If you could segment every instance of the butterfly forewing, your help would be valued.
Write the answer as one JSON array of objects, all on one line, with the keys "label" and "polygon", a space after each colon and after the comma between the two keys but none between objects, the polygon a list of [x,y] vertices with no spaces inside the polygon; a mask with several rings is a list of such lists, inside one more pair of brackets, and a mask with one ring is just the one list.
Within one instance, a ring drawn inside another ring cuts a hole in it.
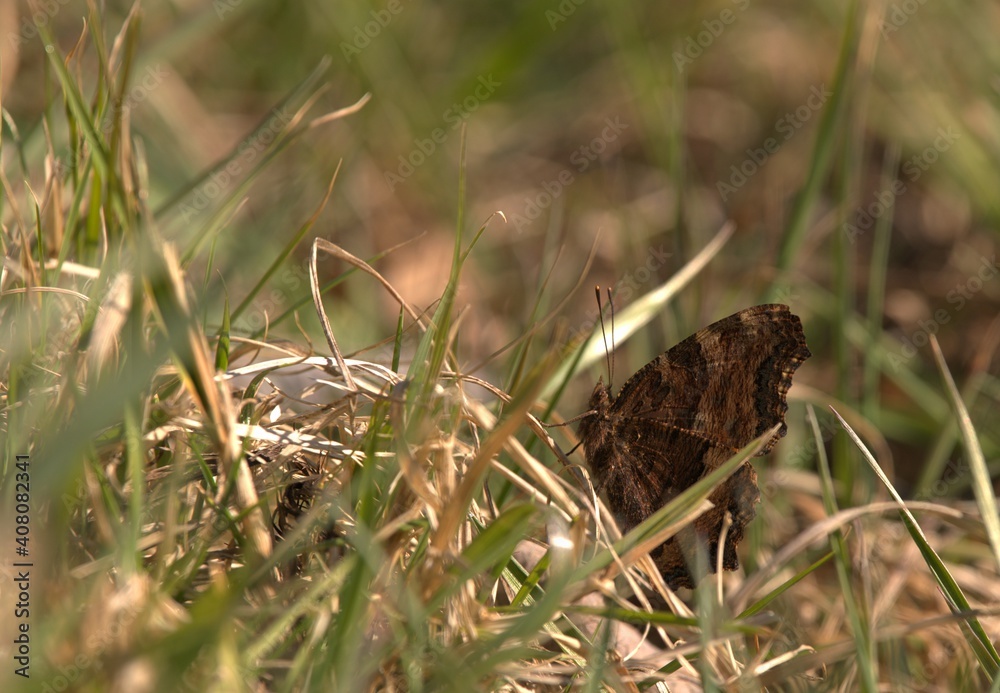
[{"label": "butterfly forewing", "polygon": [[[785,434],[786,395],[794,371],[809,355],[799,319],[781,304],[751,307],[717,322],[681,342],[643,367],[624,384],[617,398],[612,398],[609,389],[599,382],[589,403],[593,414],[581,420],[580,431],[588,462],[623,530],[627,531],[775,424],[783,425],[761,454],[768,450]],[[708,547],[713,567],[718,538],[726,512],[734,521],[722,555],[726,569],[738,568],[735,548],[759,498],[754,469],[747,463],[709,496],[715,507],[695,521],[694,530],[668,541],[653,554],[659,568],[670,586],[694,586],[684,557],[701,542]]]}]

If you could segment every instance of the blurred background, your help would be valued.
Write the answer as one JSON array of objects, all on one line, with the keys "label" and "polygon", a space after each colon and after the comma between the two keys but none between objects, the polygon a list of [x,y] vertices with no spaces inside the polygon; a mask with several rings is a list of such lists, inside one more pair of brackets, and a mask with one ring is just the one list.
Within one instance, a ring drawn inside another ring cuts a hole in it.
[{"label": "blurred background", "polygon": [[[626,373],[706,323],[757,302],[778,299],[803,317],[814,357],[796,379],[849,401],[859,398],[873,345],[854,335],[844,316],[864,316],[878,326],[877,393],[889,404],[879,424],[894,446],[915,450],[933,434],[906,377],[934,378],[926,335],[936,332],[956,376],[987,372],[988,405],[996,405],[995,321],[1000,298],[996,253],[1000,150],[998,12],[996,4],[794,2],[624,3],[578,0],[502,4],[221,0],[131,3],[55,1],[2,5],[5,187],[25,215],[29,186],[42,180],[46,139],[66,155],[57,165],[73,168],[65,128],[51,127],[53,78],[35,25],[49,27],[71,71],[93,86],[102,79],[90,42],[78,42],[90,11],[103,15],[105,51],[115,51],[114,33],[131,10],[141,14],[124,107],[148,177],[148,203],[164,236],[183,246],[203,230],[210,214],[231,196],[243,201],[214,233],[213,265],[202,296],[209,322],[217,325],[224,295],[236,303],[318,207],[336,168],[341,167],[331,199],[308,236],[321,236],[370,261],[418,310],[432,307],[446,283],[460,201],[461,141],[466,140],[465,238],[492,217],[461,278],[458,363],[471,368],[523,333],[533,314],[559,308],[543,339],[579,337],[594,323],[593,285],[614,286],[619,309],[670,278],[731,218],[738,230],[723,250],[652,326],[618,348],[618,374]],[[392,336],[399,307],[369,279],[356,276],[334,288],[327,308],[346,353]],[[235,327],[251,335],[307,294],[307,236]],[[244,189],[239,186],[298,108],[282,106],[311,76],[318,88],[310,119],[372,97],[357,113],[314,127],[279,152]],[[308,305],[269,333],[301,342],[303,333],[322,343],[316,316]],[[594,379],[587,376],[569,401],[582,405]],[[346,269],[331,259],[321,269],[329,278]],[[504,378],[487,364],[479,375],[496,382]],[[193,260],[193,276],[208,264],[201,254]],[[847,350],[836,348],[844,332],[852,334]]]}]

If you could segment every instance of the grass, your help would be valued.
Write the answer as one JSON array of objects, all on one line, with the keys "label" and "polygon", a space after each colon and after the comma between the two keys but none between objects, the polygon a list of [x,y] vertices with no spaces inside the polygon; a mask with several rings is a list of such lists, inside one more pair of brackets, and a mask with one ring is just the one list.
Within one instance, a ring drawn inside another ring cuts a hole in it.
[{"label": "grass", "polygon": [[[28,625],[30,680],[16,675],[17,647],[1,646],[3,690],[511,690],[782,689],[1000,690],[996,406],[999,291],[986,270],[997,239],[995,101],[983,87],[996,71],[991,7],[972,5],[963,16],[928,4],[900,17],[860,3],[798,5],[784,21],[747,6],[681,71],[673,56],[724,10],[583,4],[557,22],[533,5],[441,11],[407,5],[384,24],[359,5],[346,20],[308,2],[279,13],[264,2],[218,7],[61,6],[2,68],[26,88],[4,93],[0,214],[5,262],[0,287],[1,609],[28,611],[3,623],[5,644]],[[580,413],[605,358],[585,291],[596,280],[616,288],[616,372],[627,373],[696,328],[751,303],[779,299],[802,316],[813,357],[795,377],[787,438],[757,466],[763,502],[741,548],[742,570],[669,593],[644,554],[693,517],[738,456],[622,538],[594,492],[572,428],[543,428]],[[769,137],[783,137],[790,112],[803,123],[722,205],[717,184]],[[435,148],[387,193],[386,175],[430,142]],[[766,81],[771,46],[784,47],[782,80]],[[357,54],[342,52],[372,20],[380,27]],[[802,95],[821,82],[834,94],[814,109]],[[978,46],[931,59],[927,44]],[[886,205],[876,201],[897,180],[907,188]],[[246,106],[233,136],[219,125]],[[235,94],[247,74],[261,83]],[[15,579],[30,560],[28,588]],[[467,115],[451,128],[454,103]]]}]

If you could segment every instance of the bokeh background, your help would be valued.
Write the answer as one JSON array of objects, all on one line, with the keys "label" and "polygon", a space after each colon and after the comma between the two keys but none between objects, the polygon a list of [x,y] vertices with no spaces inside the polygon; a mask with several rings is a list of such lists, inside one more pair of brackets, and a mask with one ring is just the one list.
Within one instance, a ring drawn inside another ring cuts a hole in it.
[{"label": "bokeh background", "polygon": [[[545,277],[549,296],[561,297],[580,280],[591,247],[597,252],[581,286],[562,312],[571,327],[593,317],[592,284],[617,285],[619,300],[642,294],[670,276],[729,218],[739,225],[734,240],[655,329],[637,362],[708,320],[763,299],[794,213],[795,202],[817,164],[817,148],[828,147],[801,236],[785,269],[791,293],[779,297],[807,315],[808,333],[820,354],[830,324],[821,318],[836,277],[849,276],[858,308],[863,308],[874,232],[846,227],[878,204],[882,171],[889,156],[904,187],[895,205],[885,287],[885,328],[911,339],[939,307],[954,315],[939,335],[960,371],[996,312],[1000,283],[987,282],[960,308],[952,293],[995,254],[998,176],[996,7],[992,4],[866,3],[856,27],[851,3],[702,2],[698,3],[515,2],[485,7],[456,4],[215,1],[145,3],[128,115],[148,162],[151,207],[158,210],[193,179],[237,150],[258,146],[249,136],[322,61],[329,58],[314,115],[373,96],[357,114],[317,128],[283,152],[246,194],[246,203],[217,238],[226,266],[212,286],[239,295],[242,276],[252,277],[316,207],[339,161],[344,161],[332,198],[315,230],[363,258],[409,242],[379,262],[379,269],[415,305],[428,306],[439,297],[447,275],[458,202],[461,131],[467,138],[466,220],[473,229],[499,209],[508,221],[493,219],[462,279],[462,302],[469,306],[461,346],[470,364],[519,334]],[[32,9],[10,2],[4,9],[4,104],[30,148],[42,143],[42,105],[50,85],[40,41],[31,38]],[[363,281],[344,284],[333,319],[351,326],[350,352],[385,337],[397,314],[390,300]],[[52,1],[36,8],[68,52],[82,31],[86,5]],[[176,205],[162,220],[168,237],[196,227],[202,212],[178,214]],[[839,60],[851,60],[830,128],[817,140],[823,115],[830,111]],[[290,276],[275,289],[272,311],[301,289]],[[127,3],[99,3],[111,27],[132,7]],[[846,239],[851,267],[836,269],[830,247]],[[844,43],[858,42],[845,58]]]},{"label": "bokeh background", "polygon": [[[863,213],[878,209],[887,158],[904,188],[896,197],[885,277],[885,327],[892,335],[912,339],[941,307],[952,316],[938,334],[960,373],[996,312],[1000,283],[987,281],[960,306],[954,292],[995,256],[998,174],[996,6],[983,2],[954,7],[920,2],[853,4],[836,2],[778,3],[746,0],[705,3],[516,2],[484,7],[462,4],[213,1],[145,3],[127,111],[148,163],[150,207],[161,211],[191,180],[237,151],[264,149],[252,136],[291,92],[328,58],[314,115],[372,97],[357,114],[319,127],[286,149],[246,193],[246,202],[217,237],[224,268],[213,275],[212,288],[236,296],[317,206],[338,163],[344,162],[332,197],[315,231],[363,258],[408,243],[379,261],[378,268],[415,306],[428,307],[439,297],[447,275],[458,203],[461,132],[467,141],[466,225],[475,229],[498,209],[508,218],[492,220],[463,277],[461,302],[469,307],[459,353],[471,365],[520,333],[544,281],[547,296],[562,298],[580,279],[592,247],[596,254],[577,292],[561,311],[570,330],[593,319],[592,284],[617,286],[617,300],[625,303],[668,278],[730,218],[738,224],[737,236],[651,332],[632,366],[711,319],[766,298],[785,300],[806,316],[807,332],[820,355],[831,326],[828,299],[847,276],[854,307],[864,311],[874,229]],[[46,90],[52,88],[40,41],[32,38],[31,19],[45,20],[68,52],[83,30],[86,4],[70,2],[4,4],[4,105],[31,151],[39,151]],[[332,320],[350,326],[348,352],[384,338],[396,321],[396,306],[364,280],[343,284]],[[818,189],[784,266],[786,295],[767,297],[802,189],[814,178]],[[183,238],[205,215],[190,198],[161,214],[165,235]],[[298,253],[298,266],[273,288],[272,314],[299,293],[308,238]],[[130,3],[97,3],[111,28],[131,9]],[[838,268],[831,247],[846,240],[848,268]],[[849,61],[839,98],[832,98],[840,61]],[[235,188],[239,173],[221,180],[221,198]],[[76,54],[81,71],[94,65]],[[821,368],[805,376],[822,383]]]}]

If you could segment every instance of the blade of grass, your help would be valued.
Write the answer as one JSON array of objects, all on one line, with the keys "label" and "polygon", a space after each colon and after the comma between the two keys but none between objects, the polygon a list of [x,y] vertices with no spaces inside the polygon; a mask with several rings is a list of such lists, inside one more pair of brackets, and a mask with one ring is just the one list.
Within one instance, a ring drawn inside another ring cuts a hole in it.
[{"label": "blade of grass", "polygon": [[[631,335],[655,318],[659,313],[722,249],[735,231],[735,225],[731,222],[724,225],[712,240],[682,268],[664,284],[652,290],[623,309],[615,317],[615,339],[620,344],[624,343]],[[605,347],[600,340],[587,339],[581,346],[581,357],[567,361],[555,371],[542,393],[542,398],[548,398],[563,386],[566,380],[575,372],[575,368],[584,369],[605,357]]]},{"label": "blade of grass", "polygon": [[[94,163],[97,173],[103,181],[117,181],[110,156],[92,118],[90,110],[84,101],[56,46],[48,24],[38,26],[39,33],[45,45],[45,49],[58,80],[68,107],[76,121],[80,125],[83,136],[91,150],[89,159]],[[123,192],[118,185],[108,185],[108,191],[113,210],[123,220],[129,219]]]},{"label": "blade of grass", "polygon": [[229,363],[230,347],[231,317],[229,307],[229,300],[227,295],[224,300],[222,325],[219,330],[215,361],[215,368],[217,372],[225,372],[228,368]]},{"label": "blade of grass", "polygon": [[[840,120],[845,110],[843,105],[847,96],[847,88],[855,63],[864,15],[857,0],[851,0],[845,13],[845,24],[842,42],[830,98],[821,116],[805,184],[795,199],[790,220],[779,253],[777,268],[781,275],[791,268],[805,239],[814,208],[819,200],[823,182],[827,175],[838,138],[838,130],[841,126]],[[780,280],[772,288],[771,299],[777,299],[786,289]]]},{"label": "blade of grass", "polygon": [[756,602],[745,609],[738,615],[737,619],[741,620],[752,617],[762,611],[779,596],[816,570],[834,557],[834,552],[829,552],[809,566],[802,570],[773,590]]},{"label": "blade of grass", "polygon": [[432,539],[432,546],[443,552],[457,532],[463,518],[493,458],[502,448],[506,442],[524,422],[524,417],[537,400],[538,395],[557,359],[557,354],[551,352],[539,364],[526,380],[523,390],[516,395],[510,405],[504,409],[503,415],[482,442],[453,497],[446,506],[440,520],[439,526]]},{"label": "blade of grass", "polygon": [[[302,104],[308,101],[319,89],[321,80],[332,61],[330,57],[326,57],[317,64],[316,68],[291,91],[286,98],[281,101],[255,129],[251,136],[264,129],[273,117],[272,113],[276,112],[280,113],[291,108],[298,110]],[[154,216],[157,220],[161,220],[192,192],[199,188],[211,179],[212,175],[224,170],[229,163],[241,155],[241,150],[236,147],[225,160],[207,170],[202,175],[192,179],[172,196],[165,200],[154,212]],[[272,149],[283,142],[285,138],[279,137],[276,132],[275,140],[271,145]]]},{"label": "blade of grass", "polygon": [[[348,555],[331,567],[330,571],[309,584],[303,593],[297,596],[289,608],[284,610],[249,642],[242,655],[244,666],[251,667],[257,665],[258,660],[269,655],[283,644],[283,639],[300,618],[315,618],[315,610],[324,608],[324,602],[343,588],[347,576],[352,572],[358,560],[356,556]],[[310,653],[310,648],[302,647],[303,652]]]},{"label": "blade of grass", "polygon": [[[279,325],[289,318],[293,317],[300,308],[313,302],[312,291],[293,302],[281,313],[274,318],[266,321],[265,325],[251,333],[252,338],[257,339],[264,335],[265,331]],[[328,281],[320,287],[319,294],[324,295],[333,288],[341,283],[358,271],[358,266],[348,269]],[[384,257],[403,244],[378,253],[368,259],[366,263],[372,263]]]},{"label": "blade of grass", "polygon": [[[838,527],[830,535],[830,542],[845,607],[851,626],[851,635],[855,642],[858,655],[857,660],[861,673],[861,687],[865,690],[874,693],[878,690],[877,661],[874,649],[874,642],[870,637],[871,625],[866,616],[870,611],[864,604],[859,604],[851,578],[851,562],[849,550],[842,530]],[[817,455],[817,462],[822,482],[823,502],[828,518],[836,515],[839,511],[830,465],[822,440],[822,436],[814,410],[810,405],[807,410],[816,443]]]},{"label": "blade of grass", "polygon": [[969,459],[972,477],[972,486],[986,530],[996,564],[1000,569],[1000,519],[993,486],[982,449],[970,417],[935,336],[931,335],[930,342],[935,359],[947,389]]},{"label": "blade of grass", "polygon": [[458,285],[463,260],[462,244],[466,198],[466,132],[463,124],[460,141],[458,195],[457,217],[454,236],[453,257],[448,280],[429,328],[418,345],[407,377],[419,386],[414,401],[418,409],[422,409],[436,383],[443,364],[447,347],[447,338],[451,323],[451,314]]},{"label": "blade of grass", "polygon": [[329,201],[341,167],[342,160],[337,166],[323,198],[312,215],[300,227],[291,237],[269,266],[265,270],[255,284],[237,307],[233,310],[232,319],[237,320],[251,303],[256,295],[263,289],[265,285],[291,254],[305,236],[312,228]]},{"label": "blade of grass", "polygon": [[[884,213],[878,217],[874,231],[874,242],[870,263],[866,315],[869,345],[866,354],[878,350],[883,324],[886,278],[895,206],[895,195]],[[863,373],[862,380],[864,388],[862,411],[867,419],[878,425],[881,366],[875,359],[864,359],[862,363]],[[880,190],[889,190],[895,181],[900,158],[900,150],[898,145],[892,144],[884,154]]]},{"label": "blade of grass", "polygon": [[486,526],[466,547],[447,580],[426,605],[430,611],[442,607],[448,598],[456,589],[460,589],[467,581],[487,572],[499,562],[506,563],[516,546],[524,537],[530,535],[529,531],[536,521],[537,508],[528,502],[512,505]]},{"label": "blade of grass", "polygon": [[953,613],[960,615],[965,626],[962,631],[984,671],[991,679],[1000,676],[1000,657],[990,637],[979,621],[960,587],[942,560],[930,545],[915,518],[865,445],[845,420],[834,410],[842,426],[851,438],[875,473],[885,486],[900,508],[900,514],[905,526],[932,573],[946,601]]}]

